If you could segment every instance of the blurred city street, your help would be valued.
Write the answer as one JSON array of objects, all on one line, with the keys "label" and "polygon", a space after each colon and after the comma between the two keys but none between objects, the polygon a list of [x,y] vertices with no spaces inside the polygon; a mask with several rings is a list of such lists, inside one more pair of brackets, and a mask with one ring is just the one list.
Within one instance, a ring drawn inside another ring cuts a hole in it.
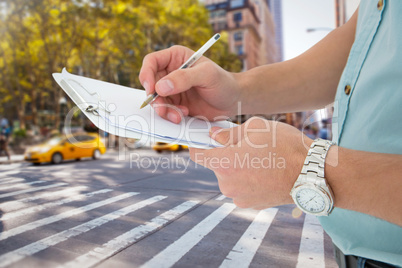
[{"label": "blurred city street", "polygon": [[[155,86],[139,78],[146,55],[178,45],[197,50],[219,32],[220,40],[203,55],[229,73],[242,73],[257,67],[289,60],[303,53],[334,29],[346,23],[356,9],[359,1],[332,0],[288,1],[281,0],[117,1],[4,0],[0,2],[0,175],[0,267],[30,268],[77,267],[287,267],[338,267],[334,258],[332,242],[315,217],[303,214],[294,204],[259,211],[239,208],[220,192],[214,172],[194,164],[189,158],[186,143],[165,143],[183,139],[166,133],[178,127],[167,128],[160,124],[162,130],[158,135],[153,128],[143,128],[142,121],[154,125],[139,116],[140,105],[133,105],[132,90],[126,97],[111,89],[112,84],[126,87],[136,91]],[[255,114],[246,114],[239,98],[238,111],[229,119],[235,123],[244,123],[253,115],[294,126],[310,138],[332,139],[332,106],[318,110],[287,112],[282,106],[278,111],[262,109]],[[106,89],[117,99],[101,98],[100,87],[92,88],[67,77],[66,73],[109,83]],[[183,113],[202,118],[211,110],[178,107]],[[193,107],[200,103],[198,92],[189,102]],[[144,134],[157,139],[142,143],[138,140]],[[63,87],[55,79],[64,68]],[[218,117],[226,115],[225,108],[216,106]],[[278,91],[274,91],[271,100],[283,99]],[[199,78],[207,82],[208,73],[199,72]],[[96,105],[84,96],[96,97]],[[141,129],[130,123],[141,122]],[[163,78],[158,73],[152,81]],[[191,64],[198,59],[190,56]],[[120,112],[127,107],[127,114]]]},{"label": "blurred city street", "polygon": [[299,214],[293,205],[258,211],[236,208],[231,200],[220,193],[216,179],[212,172],[189,161],[188,151],[158,154],[152,150],[144,148],[125,152],[109,151],[99,160],[84,159],[80,161],[65,162],[58,165],[44,164],[37,166],[22,162],[0,165],[0,267],[141,267],[259,267],[337,267],[333,255],[331,242],[315,218]]}]

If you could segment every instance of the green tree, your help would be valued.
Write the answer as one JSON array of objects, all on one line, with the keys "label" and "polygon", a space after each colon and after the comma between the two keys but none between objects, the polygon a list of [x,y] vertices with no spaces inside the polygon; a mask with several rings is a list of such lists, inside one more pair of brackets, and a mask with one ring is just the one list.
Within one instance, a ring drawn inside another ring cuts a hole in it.
[{"label": "green tree", "polygon": [[[25,127],[25,109],[28,103],[33,116],[33,123],[38,125],[38,111],[46,108],[56,114],[54,124],[58,128],[60,108],[59,100],[64,94],[52,77],[52,73],[61,71],[62,67],[67,67],[69,71],[90,77],[124,85],[140,88],[138,76],[144,56],[153,51],[162,49],[177,44],[184,45],[196,50],[214,34],[208,22],[208,11],[196,0],[15,0],[0,0],[0,4],[5,3],[0,22],[0,102],[12,104],[23,128]],[[228,53],[227,36],[223,33],[222,39],[208,51],[207,55],[224,68],[233,71],[240,71],[240,62],[235,55]]]}]

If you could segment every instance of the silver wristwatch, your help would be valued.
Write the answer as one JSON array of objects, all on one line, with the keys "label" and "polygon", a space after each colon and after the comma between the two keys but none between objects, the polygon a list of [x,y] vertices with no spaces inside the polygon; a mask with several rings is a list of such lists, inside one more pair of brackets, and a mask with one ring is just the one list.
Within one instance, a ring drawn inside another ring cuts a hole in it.
[{"label": "silver wristwatch", "polygon": [[324,169],[326,156],[329,149],[334,143],[330,141],[321,139],[315,139],[311,145],[304,163],[302,170],[295,183],[290,193],[295,203],[303,212],[318,216],[328,216],[332,211],[334,203],[334,197],[332,191],[325,178]]}]

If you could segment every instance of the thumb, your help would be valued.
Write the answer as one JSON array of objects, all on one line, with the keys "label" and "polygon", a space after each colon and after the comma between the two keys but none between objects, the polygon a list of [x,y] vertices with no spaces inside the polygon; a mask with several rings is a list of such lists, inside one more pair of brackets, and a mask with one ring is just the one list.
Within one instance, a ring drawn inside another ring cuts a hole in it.
[{"label": "thumb", "polygon": [[238,141],[237,136],[238,138],[237,132],[238,134],[239,127],[229,128],[225,129],[218,127],[212,127],[210,130],[210,137],[221,144],[225,146],[228,146],[232,144],[236,144]]}]

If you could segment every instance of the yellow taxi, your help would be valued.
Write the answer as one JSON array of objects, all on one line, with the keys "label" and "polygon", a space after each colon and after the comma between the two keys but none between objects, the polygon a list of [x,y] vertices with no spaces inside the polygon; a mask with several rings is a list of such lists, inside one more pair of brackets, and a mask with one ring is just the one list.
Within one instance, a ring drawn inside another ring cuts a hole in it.
[{"label": "yellow taxi", "polygon": [[160,153],[163,151],[180,151],[184,149],[188,149],[188,146],[185,145],[173,144],[161,142],[156,142],[153,147],[153,148],[156,152]]},{"label": "yellow taxi", "polygon": [[25,161],[37,164],[48,162],[55,164],[61,163],[64,160],[79,160],[85,157],[91,157],[94,159],[98,159],[107,150],[97,133],[78,133],[65,136],[56,136],[39,145],[29,147],[26,151],[24,157]]}]

